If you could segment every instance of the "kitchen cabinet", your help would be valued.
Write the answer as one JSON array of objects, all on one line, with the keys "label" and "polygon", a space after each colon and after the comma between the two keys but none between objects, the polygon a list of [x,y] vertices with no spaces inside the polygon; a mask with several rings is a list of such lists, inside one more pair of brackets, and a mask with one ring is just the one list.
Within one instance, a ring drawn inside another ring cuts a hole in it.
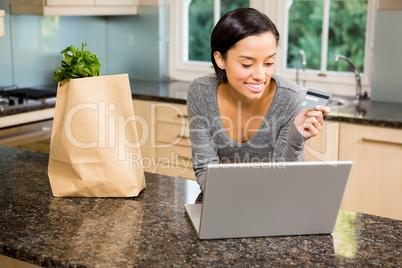
[{"label": "kitchen cabinet", "polygon": [[53,120],[49,120],[45,121],[37,122],[29,124],[22,125],[10,128],[0,129],[0,144],[3,145],[19,148],[35,151],[46,153],[49,153],[50,145],[50,139],[52,127]]},{"label": "kitchen cabinet", "polygon": [[191,149],[188,122],[188,115],[186,105],[182,104],[162,103],[157,103],[154,108],[156,121],[155,129],[156,133],[155,137],[156,157],[158,161],[158,166],[157,173],[178,177],[190,179],[196,179],[192,168]]},{"label": "kitchen cabinet", "polygon": [[141,145],[141,153],[143,161],[144,170],[148,172],[152,172],[170,176],[191,179],[196,179],[192,168],[191,149],[189,138],[188,118],[186,105],[182,104],[176,104],[164,102],[159,102],[140,100],[133,100],[133,103],[136,116],[138,116],[137,127],[139,138]]},{"label": "kitchen cabinet", "polygon": [[345,123],[341,123],[330,121],[326,121],[319,135],[308,140],[305,145],[306,161],[327,161],[350,160],[354,161],[345,192],[341,208],[355,211],[402,220],[402,170],[401,166],[402,160],[402,130],[388,128]]},{"label": "kitchen cabinet", "polygon": [[353,165],[342,204],[342,208],[350,210],[402,220],[402,130],[398,129],[385,128],[342,123],[340,129],[339,160],[353,160]]},{"label": "kitchen cabinet", "polygon": [[339,123],[335,122],[325,121],[322,129],[318,135],[306,141],[305,145],[305,149],[306,161],[338,161],[339,127]]},{"label": "kitchen cabinet", "polygon": [[4,36],[5,34],[5,26],[4,22],[5,12],[4,10],[0,10],[0,37]]},{"label": "kitchen cabinet", "polygon": [[138,0],[10,0],[10,6],[11,14],[38,15],[65,16],[84,16],[95,15],[99,16],[108,15],[130,15],[137,14]]},{"label": "kitchen cabinet", "polygon": [[150,133],[154,126],[153,120],[151,120],[151,108],[154,103],[155,102],[149,101],[133,99],[134,112],[136,116],[136,124],[138,136],[138,140],[140,144],[141,148],[141,156],[143,160],[144,170],[148,172],[155,172],[155,165],[153,165],[155,157],[155,149],[151,141],[151,137]]},{"label": "kitchen cabinet", "polygon": [[8,146],[36,151],[45,153],[49,153],[50,139],[54,114],[54,108],[46,109],[23,113],[0,117],[0,144]]},{"label": "kitchen cabinet", "polygon": [[402,10],[402,1],[398,0],[378,0],[377,5],[378,10]]}]

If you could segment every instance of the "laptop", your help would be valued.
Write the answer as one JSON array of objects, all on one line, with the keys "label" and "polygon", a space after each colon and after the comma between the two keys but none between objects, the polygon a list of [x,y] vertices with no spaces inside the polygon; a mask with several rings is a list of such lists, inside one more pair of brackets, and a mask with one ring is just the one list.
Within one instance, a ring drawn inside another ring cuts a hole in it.
[{"label": "laptop", "polygon": [[205,191],[203,195],[202,204],[185,204],[185,211],[199,239],[213,239],[230,238],[321,234],[329,234],[333,232],[347,182],[352,165],[352,161],[327,161],[325,162],[294,162],[272,163],[211,164],[207,167]]}]

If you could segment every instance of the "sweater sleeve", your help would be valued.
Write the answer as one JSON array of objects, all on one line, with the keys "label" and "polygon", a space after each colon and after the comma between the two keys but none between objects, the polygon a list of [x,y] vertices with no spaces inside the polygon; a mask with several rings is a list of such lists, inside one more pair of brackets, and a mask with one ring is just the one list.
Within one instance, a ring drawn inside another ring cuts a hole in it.
[{"label": "sweater sleeve", "polygon": [[302,109],[301,105],[301,101],[305,94],[303,91],[300,91],[294,101],[290,102],[288,108],[288,117],[285,125],[281,129],[277,140],[275,144],[272,161],[279,162],[305,161],[304,146],[306,139],[297,129],[293,122],[296,115],[300,113]]},{"label": "sweater sleeve", "polygon": [[193,167],[197,181],[202,191],[205,191],[205,175],[207,165],[211,163],[219,163],[219,158],[217,153],[217,149],[213,140],[210,122],[206,112],[207,108],[207,103],[203,95],[200,87],[196,81],[193,81],[190,86],[187,97],[187,107],[189,119],[190,137],[192,152],[192,159]]}]

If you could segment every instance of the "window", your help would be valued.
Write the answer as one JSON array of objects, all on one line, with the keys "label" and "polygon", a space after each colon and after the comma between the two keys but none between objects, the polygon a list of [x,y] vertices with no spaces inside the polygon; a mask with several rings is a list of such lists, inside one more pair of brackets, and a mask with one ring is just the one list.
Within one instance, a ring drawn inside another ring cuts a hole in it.
[{"label": "window", "polygon": [[230,11],[240,7],[249,7],[249,0],[192,0],[188,8],[188,41],[186,42],[188,45],[188,55],[185,55],[189,61],[200,61],[209,62],[211,61],[210,50],[210,36],[214,26],[220,18],[220,17]]},{"label": "window", "polygon": [[269,5],[272,6],[271,11],[275,13],[277,0],[172,0],[170,8],[170,22],[169,45],[169,74],[170,78],[180,80],[190,81],[202,75],[205,75],[213,72],[210,53],[210,37],[213,27],[222,15],[238,7],[253,7],[262,11]]},{"label": "window", "polygon": [[350,71],[346,64],[340,64],[334,61],[335,55],[340,54],[346,56],[356,65],[360,72],[364,73],[364,63],[365,39],[367,16],[367,0],[351,1],[324,1],[320,0],[304,1],[288,1],[288,29],[287,68],[295,68],[296,57],[301,48],[308,58],[307,65],[307,69],[320,70],[323,74],[327,71]]},{"label": "window", "polygon": [[361,73],[363,90],[370,91],[371,62],[372,56],[371,40],[375,9],[374,8],[375,0],[211,0],[171,0],[170,27],[175,27],[170,31],[169,60],[169,74],[171,78],[181,80],[190,81],[196,78],[213,72],[209,48],[210,36],[213,26],[217,22],[221,15],[237,7],[249,5],[267,14],[277,26],[281,36],[277,52],[276,67],[276,74],[295,80],[296,75],[295,68],[297,54],[301,49],[305,51],[306,55],[307,70],[299,74],[300,79],[306,80],[306,86],[320,90],[346,95],[353,95],[356,83],[352,71],[346,62],[341,61],[335,62],[335,55],[340,54],[350,58],[355,64]]},{"label": "window", "polygon": [[296,60],[300,50],[304,50],[306,57],[306,72],[301,72],[301,56],[299,60],[299,76],[303,76],[303,80],[306,80],[306,87],[313,87],[334,93],[349,95],[353,95],[356,84],[351,68],[345,61],[335,62],[335,56],[339,54],[347,57],[354,63],[361,74],[364,90],[369,91],[371,70],[371,50],[370,43],[372,14],[374,1],[368,0],[287,0],[282,2],[282,11],[285,15],[282,22],[281,40],[282,44],[281,52],[282,60],[277,66],[277,73],[295,80]]}]

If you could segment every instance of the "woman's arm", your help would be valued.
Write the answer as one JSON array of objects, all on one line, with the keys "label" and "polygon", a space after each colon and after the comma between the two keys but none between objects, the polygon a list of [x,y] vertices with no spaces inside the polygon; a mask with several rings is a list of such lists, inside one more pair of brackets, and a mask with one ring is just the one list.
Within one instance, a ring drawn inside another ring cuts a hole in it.
[{"label": "woman's arm", "polygon": [[187,97],[187,107],[189,118],[190,137],[192,150],[192,159],[193,167],[197,181],[202,191],[204,191],[205,183],[205,173],[207,165],[211,163],[219,163],[219,159],[215,143],[213,140],[211,132],[210,121],[205,111],[208,104],[204,98],[200,89],[195,81],[190,85]]},{"label": "woman's arm", "polygon": [[286,101],[287,105],[285,111],[280,111],[282,116],[280,128],[278,136],[275,145],[273,153],[273,162],[284,162],[303,161],[305,160],[304,149],[304,144],[307,139],[299,132],[297,128],[293,122],[296,116],[300,113],[301,107],[301,101],[304,97],[305,93],[301,89],[294,95],[287,95],[287,99]]},{"label": "woman's arm", "polygon": [[272,162],[286,162],[303,161],[305,160],[304,149],[304,145],[306,138],[299,133],[291,119],[284,128],[281,129],[277,140],[275,146],[273,153],[273,157]]},{"label": "woman's arm", "polygon": [[[288,121],[287,125],[280,130],[279,136],[275,144],[273,161],[283,162],[296,161],[305,161],[304,146],[306,140],[319,134],[322,128],[324,122],[323,117],[329,113],[330,109],[325,106],[317,106],[315,111],[306,109],[297,114],[294,118]],[[292,108],[296,111],[297,111],[297,108]]]}]

